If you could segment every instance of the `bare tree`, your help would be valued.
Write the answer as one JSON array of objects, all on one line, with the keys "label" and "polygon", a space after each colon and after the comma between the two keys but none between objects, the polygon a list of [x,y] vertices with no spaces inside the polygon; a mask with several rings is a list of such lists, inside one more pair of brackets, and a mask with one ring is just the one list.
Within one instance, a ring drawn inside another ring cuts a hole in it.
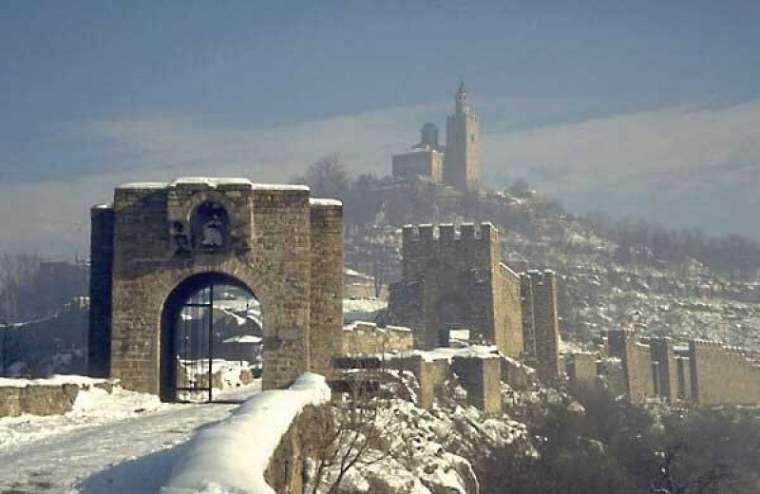
[{"label": "bare tree", "polygon": [[400,445],[394,445],[394,439],[401,438],[400,430],[401,424],[392,412],[393,401],[383,394],[379,381],[386,379],[396,380],[386,368],[384,358],[357,358],[355,368],[344,376],[343,385],[343,399],[333,407],[335,427],[324,435],[314,449],[316,453],[314,467],[309,490],[311,494],[325,493],[332,494],[338,492],[341,483],[352,469],[363,468],[398,456]]},{"label": "bare tree", "polygon": [[658,470],[659,476],[652,485],[651,490],[652,494],[700,494],[714,492],[725,492],[721,489],[732,480],[733,476],[729,465],[722,463],[715,464],[701,473],[694,472],[691,468],[683,468],[680,464],[687,455],[687,449],[684,443],[678,442],[667,446],[660,454],[661,459]]},{"label": "bare tree", "polygon": [[0,322],[5,323],[13,322],[19,317],[22,292],[26,286],[28,289],[33,282],[40,265],[40,257],[36,254],[20,254],[0,253]]},{"label": "bare tree", "polygon": [[303,176],[294,177],[291,181],[295,183],[307,184],[311,189],[312,195],[316,197],[335,198],[343,200],[347,198],[350,188],[349,178],[342,161],[340,154],[336,153],[331,155],[323,157],[309,167]]}]

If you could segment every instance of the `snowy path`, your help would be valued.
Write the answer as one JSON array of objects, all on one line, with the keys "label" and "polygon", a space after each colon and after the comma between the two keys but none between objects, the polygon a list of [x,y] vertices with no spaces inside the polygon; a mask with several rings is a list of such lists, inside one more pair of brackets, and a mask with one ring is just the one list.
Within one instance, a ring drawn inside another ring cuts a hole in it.
[{"label": "snowy path", "polygon": [[[197,429],[226,417],[238,404],[209,404],[205,405],[174,405],[160,411],[132,417],[104,424],[80,428],[0,450],[0,494],[53,493],[125,493],[135,494],[156,492],[169,475],[173,458]],[[250,388],[242,395],[234,398],[243,398],[257,392]]]}]

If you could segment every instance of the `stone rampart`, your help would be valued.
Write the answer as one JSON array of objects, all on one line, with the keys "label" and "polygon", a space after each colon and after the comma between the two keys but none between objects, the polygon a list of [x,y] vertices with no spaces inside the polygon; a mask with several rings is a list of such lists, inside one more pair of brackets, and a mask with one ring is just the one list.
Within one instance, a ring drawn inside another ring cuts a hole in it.
[{"label": "stone rampart", "polygon": [[304,468],[307,458],[318,457],[320,453],[319,448],[334,429],[331,413],[328,406],[306,406],[291,425],[287,432],[281,439],[275,451],[270,460],[264,475],[267,484],[278,494],[302,494],[304,490],[304,481],[305,475]]},{"label": "stone rampart", "polygon": [[436,395],[447,378],[450,377],[450,365],[447,359],[430,360],[424,358],[420,355],[411,355],[413,356],[394,358],[389,362],[389,367],[398,370],[411,372],[417,380],[419,385],[417,400],[416,405],[424,409],[431,409],[433,405]]},{"label": "stone rampart", "polygon": [[113,383],[105,380],[88,380],[88,382],[79,382],[75,380],[67,380],[64,376],[52,379],[30,380],[0,379],[0,417],[9,416],[18,416],[23,414],[36,415],[59,415],[71,411],[80,390],[86,390],[92,387],[103,389],[110,393],[113,387]]},{"label": "stone rampart", "polygon": [[413,332],[408,328],[396,326],[379,327],[374,323],[357,321],[343,328],[340,350],[341,355],[371,355],[385,353],[392,353],[401,351],[410,350],[414,347]]},{"label": "stone rampart", "polygon": [[495,278],[493,283],[494,319],[501,330],[496,332],[494,344],[506,355],[518,359],[524,351],[524,343],[522,313],[521,284],[521,277],[505,264],[499,263],[495,273]]},{"label": "stone rampart", "polygon": [[575,384],[582,386],[594,385],[597,383],[599,354],[590,352],[574,352],[567,358],[567,371],[569,379]]},{"label": "stone rampart", "polygon": [[525,358],[528,363],[535,366],[539,378],[549,380],[557,378],[562,373],[559,350],[560,341],[557,296],[556,276],[554,271],[530,271],[521,275],[521,299],[523,340],[526,351]]},{"label": "stone rampart", "polygon": [[[459,383],[467,393],[468,402],[488,414],[495,415],[499,414],[502,408],[501,393],[501,384],[505,357],[495,354],[479,356],[468,354],[466,350],[459,354],[454,353],[450,356],[437,355],[433,352],[424,352],[407,356],[393,358],[389,363],[389,368],[412,372],[419,383],[417,406],[426,409],[432,408],[436,396],[440,393],[445,382],[456,377]],[[531,378],[528,374],[519,377],[526,382]]]},{"label": "stone rampart", "polygon": [[629,330],[618,330],[608,332],[609,344],[609,353],[621,359],[625,378],[626,394],[629,401],[633,403],[643,403],[646,399],[657,397],[657,390],[652,362],[652,354],[649,346],[637,341],[633,332]]},{"label": "stone rampart", "polygon": [[679,378],[676,357],[673,348],[673,341],[669,338],[654,338],[649,341],[651,352],[651,357],[652,361],[657,363],[657,367],[658,373],[655,377],[657,381],[658,394],[663,398],[672,403],[682,398],[683,392]]},{"label": "stone rampart", "polygon": [[690,361],[690,369],[693,401],[702,405],[727,404],[753,404],[760,403],[760,365],[748,359],[749,355],[741,349],[733,347],[727,347],[719,343],[700,340],[689,341]]},{"label": "stone rampart", "polygon": [[489,415],[499,415],[502,409],[501,388],[501,360],[498,358],[454,357],[451,364],[451,368],[458,378],[459,382],[467,392],[467,398],[469,403]]}]

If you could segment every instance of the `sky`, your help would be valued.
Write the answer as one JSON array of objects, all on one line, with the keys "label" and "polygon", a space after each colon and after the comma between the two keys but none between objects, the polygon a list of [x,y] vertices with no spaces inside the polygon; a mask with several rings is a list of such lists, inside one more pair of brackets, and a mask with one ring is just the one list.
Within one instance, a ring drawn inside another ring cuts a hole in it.
[{"label": "sky", "polygon": [[389,173],[391,153],[402,151],[417,140],[419,126],[429,120],[443,126],[461,78],[481,119],[483,175],[495,188],[522,177],[578,212],[601,211],[613,216],[637,215],[673,226],[698,227],[714,233],[740,233],[760,238],[756,193],[760,176],[760,2],[712,1],[365,2],[20,1],[0,1],[0,210],[0,249],[66,257],[87,256],[89,206],[110,200],[114,186],[127,181],[167,179],[189,175],[242,175],[257,181],[284,181],[326,154],[340,153],[350,173]]}]

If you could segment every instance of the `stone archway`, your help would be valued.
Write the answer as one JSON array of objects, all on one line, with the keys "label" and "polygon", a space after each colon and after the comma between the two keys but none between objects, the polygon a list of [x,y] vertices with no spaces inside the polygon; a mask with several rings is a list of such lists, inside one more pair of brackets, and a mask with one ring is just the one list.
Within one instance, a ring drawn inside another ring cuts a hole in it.
[{"label": "stone archway", "polygon": [[462,298],[459,294],[449,293],[439,298],[435,305],[436,309],[435,313],[436,325],[438,333],[438,344],[441,346],[449,346],[451,341],[450,331],[461,330],[468,330],[472,331],[474,328],[470,327],[469,311],[467,301]]},{"label": "stone archway", "polygon": [[338,201],[313,199],[305,186],[255,184],[245,179],[192,177],[168,183],[142,183],[122,185],[115,190],[113,204],[92,208],[90,344],[90,374],[118,378],[125,388],[170,397],[168,361],[166,355],[168,330],[180,302],[200,286],[215,280],[244,286],[258,298],[266,315],[263,359],[267,364],[261,381],[264,390],[287,386],[306,370],[329,375],[342,326],[343,240],[342,207]]},{"label": "stone archway", "polygon": [[[213,401],[212,393],[214,386],[213,377],[214,371],[213,362],[222,353],[215,346],[215,333],[214,329],[215,311],[215,287],[235,287],[249,294],[253,298],[258,300],[252,288],[236,277],[220,272],[204,272],[189,276],[175,287],[164,302],[161,317],[159,352],[160,365],[159,394],[163,401],[178,401],[178,390],[189,390],[186,375],[183,380],[177,375],[181,359],[208,359],[208,364],[203,366],[208,375],[202,385],[194,381],[197,391],[208,390],[208,401]],[[183,324],[183,316],[189,307],[188,301],[195,301],[194,308],[200,305],[197,310],[204,310],[198,324],[188,332],[187,325]],[[179,345],[180,336],[185,336],[186,344],[183,352]],[[198,305],[198,294],[208,292]],[[200,336],[200,341],[192,341],[193,337],[197,340]],[[208,338],[208,345],[202,340]]]}]

